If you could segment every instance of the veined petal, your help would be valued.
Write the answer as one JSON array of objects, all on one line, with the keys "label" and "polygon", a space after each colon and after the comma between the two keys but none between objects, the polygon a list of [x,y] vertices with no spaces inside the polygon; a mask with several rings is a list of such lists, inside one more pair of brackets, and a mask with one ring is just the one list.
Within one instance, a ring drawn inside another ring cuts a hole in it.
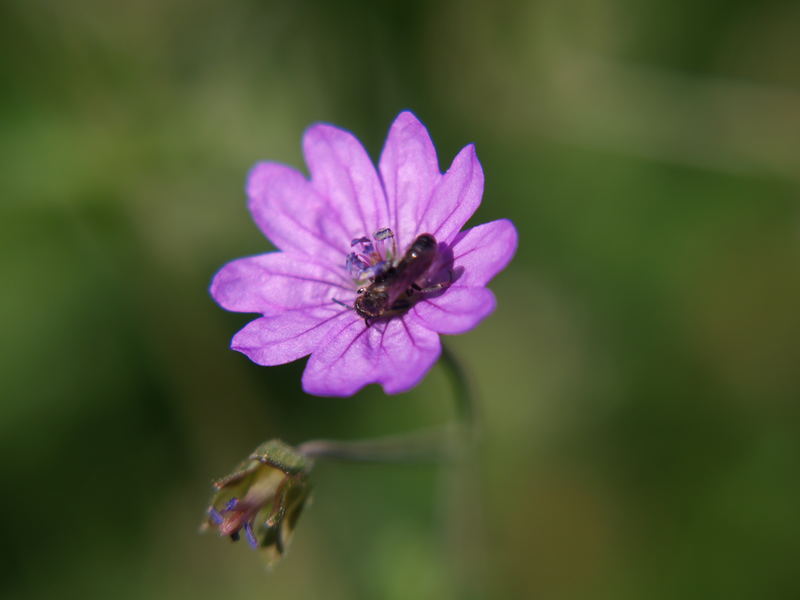
[{"label": "veined petal", "polygon": [[327,199],[332,218],[338,218],[348,233],[348,240],[362,236],[370,236],[375,232],[390,225],[386,197],[374,167],[362,145],[351,133],[327,124],[318,124],[309,128],[304,135],[303,144],[304,153],[311,175],[311,184],[318,193]]},{"label": "veined petal", "polygon": [[432,233],[438,241],[449,243],[480,205],[484,183],[483,171],[476,155],[474,145],[470,144],[461,150],[454,160],[450,168],[439,181],[423,211],[418,216],[418,233]]},{"label": "veined petal", "polygon": [[489,289],[482,287],[463,287],[454,285],[449,288],[440,296],[420,302],[413,309],[414,316],[427,328],[433,331],[444,334],[458,334],[463,333],[473,328],[494,310],[496,303],[494,295]]},{"label": "veined petal", "polygon": [[327,343],[314,350],[303,374],[303,388],[307,393],[324,396],[350,396],[368,383],[380,383],[386,393],[392,394],[406,391],[418,383],[439,357],[441,349],[438,335],[408,317],[376,323],[367,328],[362,320],[339,321],[337,326],[330,329]]},{"label": "veined petal", "polygon": [[418,233],[417,220],[430,200],[431,194],[441,178],[436,151],[425,126],[409,111],[404,111],[398,115],[391,127],[379,161],[379,169],[387,197],[391,222],[399,248],[406,248]]},{"label": "veined petal", "polygon": [[209,293],[226,310],[274,315],[288,310],[306,307],[323,306],[335,306],[334,297],[347,301],[354,295],[352,287],[345,285],[342,278],[335,275],[333,267],[329,268],[289,253],[276,252],[234,260],[226,265],[214,276]]},{"label": "veined petal", "polygon": [[328,334],[330,328],[347,315],[350,311],[334,304],[334,307],[289,311],[278,315],[260,318],[251,322],[235,335],[231,344],[232,349],[242,352],[258,365],[271,366],[291,362],[311,353]]},{"label": "veined petal", "polygon": [[247,185],[248,205],[255,221],[266,237],[279,249],[309,256],[336,264],[342,263],[350,242],[349,233],[337,218],[336,211],[332,210],[327,199],[316,193],[310,182],[297,170],[277,163],[263,162],[255,165],[249,175]]},{"label": "veined petal", "polygon": [[459,286],[484,286],[500,271],[509,263],[517,248],[517,232],[512,222],[506,219],[501,219],[474,227],[458,234],[452,244],[453,260],[454,269],[459,275],[457,282]]},{"label": "veined petal", "polygon": [[[425,126],[410,112],[403,112],[394,120],[381,155],[378,174],[361,144],[348,132],[323,123],[310,127],[304,136],[303,147],[311,178],[287,166],[266,162],[254,166],[247,184],[250,211],[260,228],[282,252],[240,259],[229,263],[217,273],[210,287],[213,298],[227,310],[263,314],[236,334],[231,345],[262,366],[290,362],[311,353],[303,377],[303,387],[309,393],[328,396],[350,396],[369,383],[380,383],[387,393],[400,393],[417,384],[441,354],[438,333],[455,334],[472,328],[495,308],[494,295],[483,286],[513,258],[518,234],[509,221],[497,221],[459,233],[481,202],[485,177],[472,145],[463,148],[444,175],[440,173],[436,153]],[[355,287],[383,283],[388,286],[406,285],[402,272],[393,280],[389,268],[401,269],[398,255],[387,256],[388,244],[396,244],[402,254],[421,233],[433,234],[440,248],[424,275],[426,288],[448,283],[437,295],[419,297],[410,292],[415,304],[403,314],[402,304],[394,305],[390,315],[367,326],[354,309]],[[388,227],[394,231],[394,241],[374,233]]]}]

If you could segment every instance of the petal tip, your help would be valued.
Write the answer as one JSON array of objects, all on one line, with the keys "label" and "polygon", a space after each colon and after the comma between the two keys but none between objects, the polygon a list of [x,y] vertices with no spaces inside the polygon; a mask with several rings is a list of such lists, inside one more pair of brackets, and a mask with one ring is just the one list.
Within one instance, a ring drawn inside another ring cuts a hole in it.
[{"label": "petal tip", "polygon": [[475,143],[469,143],[462,148],[454,158],[448,170],[448,174],[460,171],[467,173],[482,185],[484,177],[482,166],[478,158]]},{"label": "petal tip", "polygon": [[303,136],[303,146],[305,149],[308,144],[315,144],[321,141],[326,141],[336,137],[341,137],[350,138],[357,141],[355,135],[350,131],[326,122],[316,122],[305,129]]},{"label": "petal tip", "polygon": [[394,120],[390,129],[399,128],[403,128],[411,126],[420,127],[427,132],[427,128],[423,122],[409,109],[402,110]]},{"label": "petal tip", "polygon": [[396,395],[408,392],[420,384],[427,375],[432,367],[438,360],[441,353],[441,349],[439,349],[430,365],[424,368],[419,370],[417,374],[413,378],[405,379],[397,379],[396,377],[386,382],[378,382],[381,386],[384,392],[388,395]]},{"label": "petal tip", "polygon": [[459,154],[463,154],[471,160],[474,161],[480,165],[477,155],[477,151],[475,142],[470,142],[463,147]]},{"label": "petal tip", "polygon": [[247,357],[252,362],[261,366],[272,366],[265,362],[260,360],[259,359],[260,353],[254,348],[240,343],[238,339],[240,331],[231,339],[230,345],[230,349],[240,353]]},{"label": "petal tip", "polygon": [[208,290],[211,297],[217,304],[227,310],[235,312],[246,312],[239,309],[237,301],[241,294],[241,290],[237,289],[236,282],[237,277],[234,273],[238,259],[225,264],[213,275]]},{"label": "petal tip", "polygon": [[312,379],[306,376],[304,371],[301,381],[302,390],[307,394],[319,397],[348,397],[354,395],[364,387],[366,383],[355,386],[346,384],[340,385],[334,385],[321,381]]},{"label": "petal tip", "polygon": [[252,166],[248,172],[245,181],[245,192],[250,200],[252,200],[253,196],[259,193],[262,188],[262,183],[268,174],[267,172],[271,163],[264,161],[259,161]]},{"label": "petal tip", "polygon": [[246,178],[245,191],[248,198],[248,204],[251,208],[253,204],[267,199],[267,197],[285,189],[290,189],[308,180],[298,169],[280,163],[269,161],[261,161],[252,166]]},{"label": "petal tip", "polygon": [[519,236],[517,229],[513,221],[507,218],[504,218],[496,220],[502,225],[503,229],[501,235],[505,235],[507,238],[507,243],[511,250],[511,255],[508,260],[513,256],[518,246]]}]

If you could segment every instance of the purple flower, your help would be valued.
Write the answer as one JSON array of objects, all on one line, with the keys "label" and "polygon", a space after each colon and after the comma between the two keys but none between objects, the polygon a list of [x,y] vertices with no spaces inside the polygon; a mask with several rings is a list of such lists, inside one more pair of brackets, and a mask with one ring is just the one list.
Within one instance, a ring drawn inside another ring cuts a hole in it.
[{"label": "purple flower", "polygon": [[392,124],[376,171],[361,143],[350,133],[327,124],[315,124],[304,133],[303,148],[311,179],[292,168],[272,162],[259,163],[252,169],[247,184],[249,208],[258,226],[280,251],[234,260],[215,274],[210,293],[221,306],[232,311],[262,314],[235,335],[231,346],[260,365],[278,365],[311,355],[302,378],[304,391],[321,396],[348,396],[370,383],[380,383],[389,394],[407,391],[419,382],[441,354],[439,334],[460,334],[473,328],[495,308],[495,296],[484,286],[510,261],[516,249],[517,233],[510,220],[498,220],[460,231],[481,202],[484,178],[473,144],[461,149],[446,174],[440,174],[436,151],[424,125],[411,112],[402,112]]}]

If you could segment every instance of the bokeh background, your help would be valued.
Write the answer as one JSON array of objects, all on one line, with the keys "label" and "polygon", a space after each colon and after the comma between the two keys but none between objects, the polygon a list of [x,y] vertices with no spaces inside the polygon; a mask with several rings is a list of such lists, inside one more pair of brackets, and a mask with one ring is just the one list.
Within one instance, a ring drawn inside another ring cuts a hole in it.
[{"label": "bokeh background", "polygon": [[[368,2],[5,0],[0,6],[0,186],[0,395],[0,461],[3,525],[0,596],[11,599],[484,598],[799,598],[800,503],[800,4],[790,0],[595,0]],[[411,393],[389,397],[372,388],[346,400],[304,396],[299,383],[303,362],[266,370],[227,348],[230,338],[250,317],[221,311],[206,294],[211,276],[226,260],[270,249],[245,210],[243,179],[254,161],[268,158],[301,167],[300,135],[311,122],[325,120],[354,131],[376,158],[392,118],[406,107],[429,125],[444,169],[461,146],[475,142],[486,173],[485,201],[472,223],[510,216],[522,238],[516,260],[493,283],[500,308],[475,331],[447,341],[468,368],[480,402],[486,436],[479,457],[464,466],[320,464],[315,472],[315,503],[303,514],[289,556],[269,575],[246,545],[196,533],[213,478],[223,475],[264,438],[367,437],[447,422],[453,415],[452,393],[439,366]]]}]

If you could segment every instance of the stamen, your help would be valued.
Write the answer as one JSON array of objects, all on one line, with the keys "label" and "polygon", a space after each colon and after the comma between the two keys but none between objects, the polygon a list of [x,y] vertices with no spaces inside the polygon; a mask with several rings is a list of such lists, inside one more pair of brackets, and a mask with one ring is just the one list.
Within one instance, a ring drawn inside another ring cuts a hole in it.
[{"label": "stamen", "polygon": [[372,235],[376,241],[383,241],[389,238],[394,237],[393,231],[389,228],[385,228],[377,231]]},{"label": "stamen", "polygon": [[234,509],[238,503],[238,498],[234,497],[228,501],[223,509],[223,513]]},{"label": "stamen", "polygon": [[[390,269],[396,256],[396,241],[393,231],[389,228],[382,228],[373,233],[374,243],[367,237],[354,238],[351,242],[351,247],[355,249],[346,256],[345,269],[356,284],[365,284],[368,280],[373,281]],[[391,240],[391,249],[387,251],[388,240]]]},{"label": "stamen", "polygon": [[368,255],[374,253],[374,248],[372,243],[369,238],[365,236],[365,237],[358,238],[351,240],[351,247],[359,246],[360,253]]},{"label": "stamen", "polygon": [[[393,231],[389,228],[384,228],[375,232],[373,236],[377,243],[378,254],[387,260],[391,261],[395,258],[397,253],[396,244],[396,240]],[[391,249],[390,251],[386,249],[387,244],[387,240],[391,240]]]},{"label": "stamen", "polygon": [[369,268],[369,263],[354,252],[347,255],[345,267],[349,275],[354,279],[361,279],[365,270]]},{"label": "stamen", "polygon": [[244,529],[248,543],[256,550],[259,546],[258,542],[252,529],[252,525],[249,521],[244,524]]}]

